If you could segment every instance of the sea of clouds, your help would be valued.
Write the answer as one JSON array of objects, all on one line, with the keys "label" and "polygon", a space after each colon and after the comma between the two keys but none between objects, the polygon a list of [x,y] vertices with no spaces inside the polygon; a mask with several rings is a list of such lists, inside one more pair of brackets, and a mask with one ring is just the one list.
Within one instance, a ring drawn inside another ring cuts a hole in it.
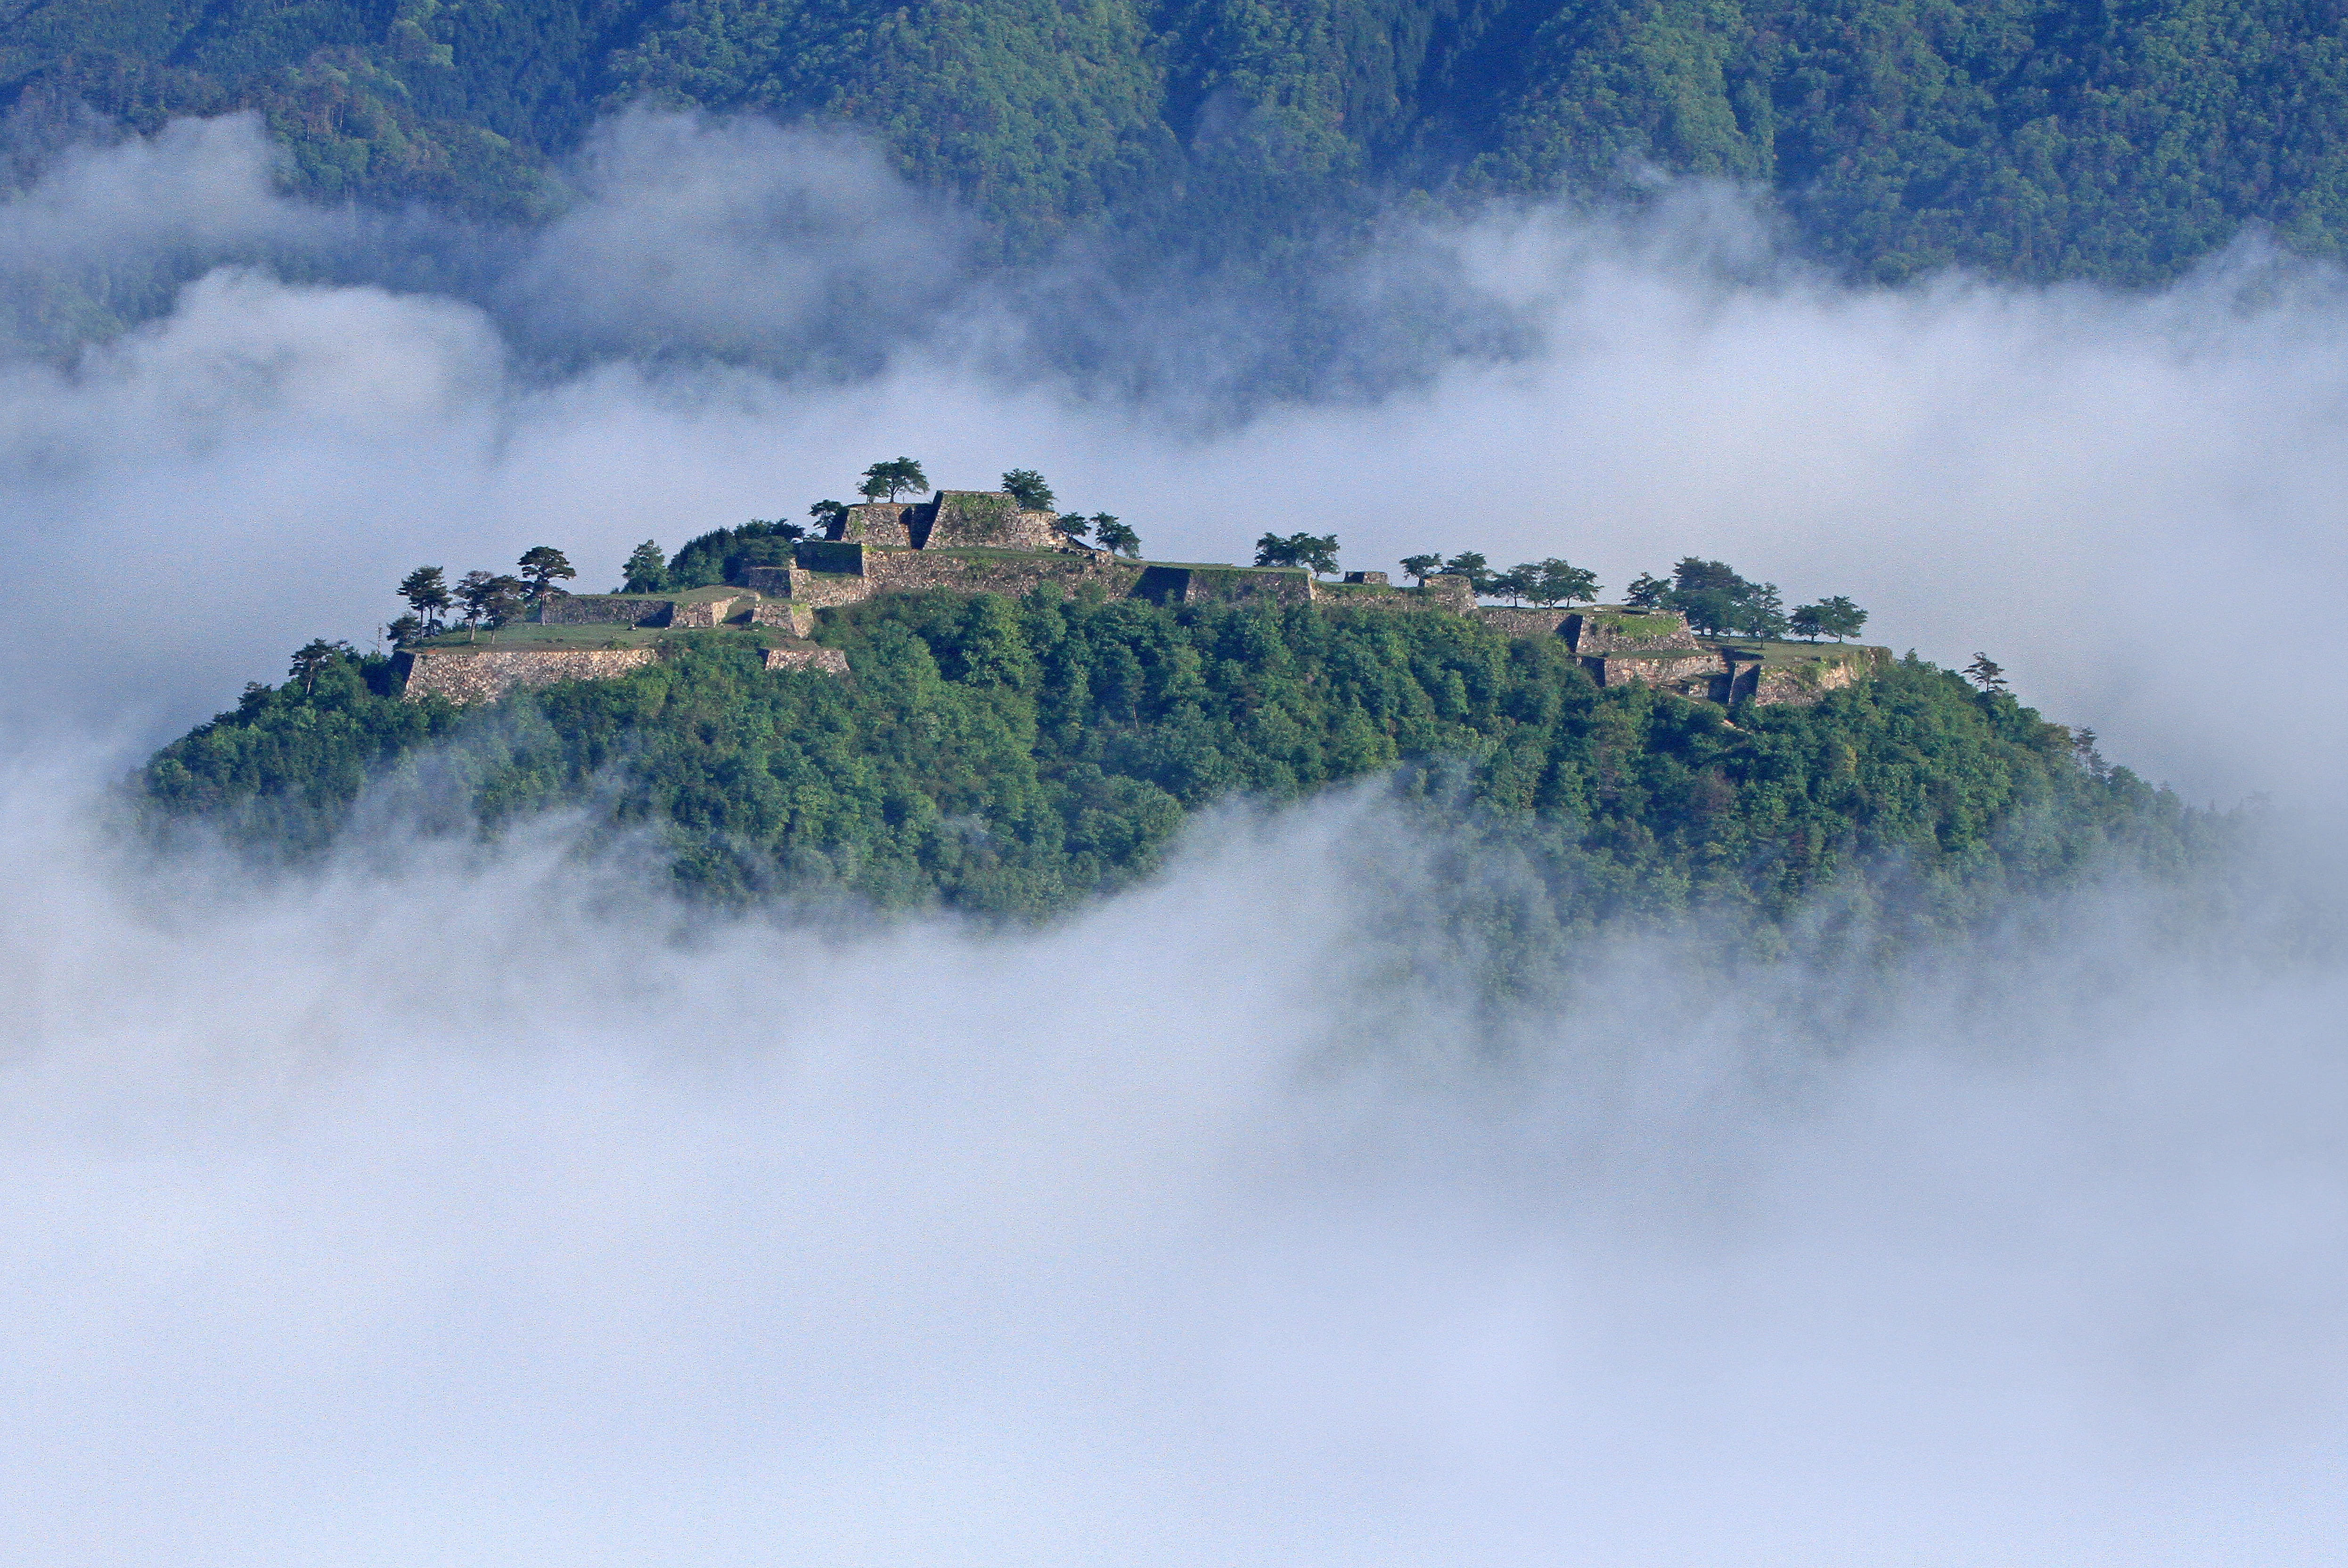
[{"label": "sea of clouds", "polygon": [[[2348,295],[2337,273],[2244,245],[2172,289],[2131,294],[1948,278],[1898,291],[1849,288],[1784,257],[1735,191],[1692,186],[1632,216],[1531,207],[1396,223],[1300,301],[979,264],[970,225],[850,139],[643,115],[609,125],[581,159],[572,211],[531,234],[308,207],[276,193],[258,127],[232,118],[53,151],[0,204],[0,271],[16,326],[0,377],[0,486],[11,562],[0,670],[17,757],[0,775],[0,1511],[15,1553],[45,1563],[2263,1564],[2328,1561],[2348,1521],[2348,1149],[2331,808],[2343,741],[2331,645],[2348,461]],[[2262,860],[2190,890],[2086,893],[1890,970],[1830,965],[1805,947],[1729,985],[1666,944],[1601,940],[1535,1001],[1495,1003],[1437,918],[1457,887],[1372,792],[1206,822],[1159,882],[1041,932],[710,915],[664,904],[558,817],[490,844],[373,834],[300,875],[126,854],[94,806],[116,771],[321,634],[367,643],[407,567],[495,565],[551,542],[600,589],[633,544],[803,509],[901,451],[953,486],[1026,465],[1174,559],[1241,559],[1264,529],[1337,531],[1351,566],[1430,548],[1588,563],[1611,588],[1688,552],[1873,610],[1872,635],[1951,663],[1987,649],[2051,717],[2097,727],[2114,757],[2208,799],[2270,790],[2284,806]]]}]

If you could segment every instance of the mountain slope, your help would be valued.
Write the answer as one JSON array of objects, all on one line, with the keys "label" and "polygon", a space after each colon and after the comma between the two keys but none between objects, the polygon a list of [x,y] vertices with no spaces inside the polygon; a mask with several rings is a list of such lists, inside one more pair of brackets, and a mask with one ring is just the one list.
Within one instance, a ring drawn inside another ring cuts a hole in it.
[{"label": "mountain slope", "polygon": [[2120,10],[2077,0],[942,0],[892,7],[850,0],[16,0],[0,9],[0,98],[33,118],[67,116],[77,102],[148,125],[169,114],[260,108],[310,191],[386,200],[422,198],[516,217],[547,209],[547,170],[600,113],[635,101],[850,121],[876,130],[909,175],[974,201],[1017,253],[1106,214],[1152,235],[1239,249],[1394,187],[1521,192],[1634,190],[1652,170],[1734,176],[1772,185],[1814,247],[1887,278],[1956,260],[2025,275],[2149,279],[2169,274],[2256,222],[2317,253],[2338,250],[2348,222],[2348,24],[2337,8],[2267,0],[2159,0]]}]

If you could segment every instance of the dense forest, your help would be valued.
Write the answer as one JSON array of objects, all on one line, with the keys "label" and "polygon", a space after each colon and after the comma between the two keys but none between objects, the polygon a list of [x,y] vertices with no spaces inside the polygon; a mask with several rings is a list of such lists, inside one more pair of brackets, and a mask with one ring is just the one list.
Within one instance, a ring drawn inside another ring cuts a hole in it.
[{"label": "dense forest", "polygon": [[855,123],[877,133],[907,174],[973,201],[1011,253],[1038,251],[1071,227],[1107,226],[1198,251],[1256,248],[1400,191],[1628,193],[1660,171],[1725,175],[1768,186],[1815,250],[1887,280],[1956,260],[2029,277],[2161,278],[2256,223],[2313,253],[2336,253],[2348,231],[2348,13],[2273,0],[2156,0],[2124,7],[2070,0],[1591,0],[1566,6],[1537,0],[926,0],[906,6],[818,0],[12,0],[0,10],[0,100],[24,124],[64,124],[91,110],[145,127],[175,114],[260,108],[310,192],[444,203],[525,219],[560,204],[559,161],[599,115],[635,102]]},{"label": "dense forest", "polygon": [[2091,740],[1912,656],[1811,707],[1721,707],[1590,680],[1559,638],[1509,639],[1467,616],[1100,602],[1038,595],[896,596],[832,612],[820,635],[850,655],[852,677],[766,670],[741,637],[685,635],[660,665],[623,678],[552,686],[480,711],[400,699],[388,661],[340,655],[282,686],[252,686],[240,705],[157,753],[134,789],[150,826],[214,825],[257,851],[332,843],[365,789],[436,789],[458,822],[496,825],[545,806],[584,805],[611,828],[652,830],[680,883],[721,901],[830,892],[884,906],[943,905],[1008,915],[1045,914],[1148,873],[1191,812],[1239,795],[1289,801],[1336,782],[1385,773],[1406,812],[1540,871],[1542,920],[1557,930],[1700,913],[1766,932],[1831,888],[1912,927],[1933,929],[1998,909],[2004,894],[2124,866],[2156,872],[2188,860],[2223,824],[2095,756]]}]

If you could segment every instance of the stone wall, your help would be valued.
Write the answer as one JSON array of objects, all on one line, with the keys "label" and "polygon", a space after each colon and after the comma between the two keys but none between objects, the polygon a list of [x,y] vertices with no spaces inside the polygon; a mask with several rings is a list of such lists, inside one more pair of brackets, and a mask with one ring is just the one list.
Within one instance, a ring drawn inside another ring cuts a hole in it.
[{"label": "stone wall", "polygon": [[[916,542],[917,514],[927,512],[927,507],[891,502],[879,502],[850,506],[846,517],[833,523],[827,531],[828,541],[864,542],[900,547],[911,547]],[[919,532],[927,533],[926,518],[920,518]]]},{"label": "stone wall", "polygon": [[787,599],[810,610],[858,602],[870,596],[874,588],[859,571],[855,573],[812,570],[798,566],[750,567],[744,575],[751,589],[767,597]]},{"label": "stone wall", "polygon": [[1495,631],[1510,637],[1544,637],[1560,635],[1568,614],[1561,610],[1482,606],[1475,612],[1478,619]]},{"label": "stone wall", "polygon": [[1814,661],[1765,667],[1739,695],[1751,695],[1757,703],[1805,706],[1818,702],[1832,691],[1847,688],[1873,674],[1878,663],[1890,657],[1889,649],[1859,649],[1846,655],[1829,655]]},{"label": "stone wall", "polygon": [[969,547],[1037,550],[1054,550],[1065,542],[1056,526],[1056,513],[1022,510],[1008,493],[941,490],[932,503],[929,530],[911,542],[922,549]]},{"label": "stone wall", "polygon": [[849,663],[842,650],[809,645],[803,646],[773,646],[764,651],[764,667],[769,670],[808,670],[839,676],[849,674]]},{"label": "stone wall", "polygon": [[754,605],[751,615],[751,624],[757,627],[778,628],[794,636],[806,637],[812,634],[815,623],[814,608],[805,603],[784,598],[762,598]]},{"label": "stone wall", "polygon": [[1301,569],[1148,565],[1139,570],[1131,595],[1162,603],[1309,603],[1314,596],[1311,575]]},{"label": "stone wall", "polygon": [[1140,563],[1093,552],[1060,551],[1035,553],[982,551],[958,552],[933,548],[918,551],[869,551],[865,553],[863,580],[870,592],[915,593],[936,589],[969,593],[990,593],[1014,597],[1046,583],[1056,583],[1074,592],[1089,583],[1097,584],[1107,597],[1124,597],[1146,571]]},{"label": "stone wall", "polygon": [[1601,686],[1635,683],[1683,690],[1684,695],[1705,696],[1712,677],[1725,673],[1725,667],[1719,653],[1699,648],[1684,651],[1611,653],[1581,655],[1582,666]]},{"label": "stone wall", "polygon": [[405,699],[414,701],[436,695],[459,706],[498,700],[515,689],[541,687],[564,681],[612,678],[654,663],[659,655],[654,648],[569,651],[485,648],[432,649],[399,655],[406,677]]},{"label": "stone wall", "polygon": [[667,624],[672,600],[657,596],[565,594],[549,597],[541,607],[541,621],[548,624],[621,624],[653,626]]},{"label": "stone wall", "polygon": [[1559,630],[1578,653],[1585,655],[1674,649],[1693,649],[1698,646],[1684,614],[1676,611],[1620,611],[1599,609],[1575,612],[1566,614]]},{"label": "stone wall", "polygon": [[736,595],[712,597],[677,602],[674,604],[668,624],[673,627],[707,629],[723,625],[750,594],[747,591]]}]

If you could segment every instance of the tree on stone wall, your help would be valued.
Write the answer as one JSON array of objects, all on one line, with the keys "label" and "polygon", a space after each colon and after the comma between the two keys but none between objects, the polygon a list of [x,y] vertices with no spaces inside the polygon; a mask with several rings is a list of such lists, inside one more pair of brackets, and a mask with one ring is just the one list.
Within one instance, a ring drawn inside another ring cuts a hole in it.
[{"label": "tree on stone wall", "polygon": [[1524,596],[1533,603],[1549,606],[1596,600],[1600,586],[1593,572],[1573,566],[1563,559],[1551,557],[1517,569],[1529,573]]},{"label": "tree on stone wall", "polygon": [[1487,558],[1479,552],[1468,552],[1453,556],[1442,568],[1445,574],[1468,578],[1472,593],[1478,596],[1487,596],[1492,593],[1496,576],[1490,570]]},{"label": "tree on stone wall", "polygon": [[1023,510],[1042,511],[1054,510],[1056,499],[1053,490],[1036,469],[1015,469],[1002,474],[1002,489],[1010,494]]},{"label": "tree on stone wall", "polygon": [[1058,515],[1055,521],[1055,527],[1065,536],[1075,541],[1083,541],[1089,535],[1091,525],[1089,520],[1081,514],[1070,513]]},{"label": "tree on stone wall", "polygon": [[900,492],[918,492],[930,487],[921,463],[904,456],[895,459],[875,463],[865,470],[860,492],[870,500],[884,500],[893,502]]},{"label": "tree on stone wall", "polygon": [[1771,640],[1784,636],[1789,627],[1779,590],[1773,582],[1747,585],[1746,593],[1737,602],[1732,624],[1739,634]]},{"label": "tree on stone wall", "polygon": [[539,545],[524,552],[517,563],[527,584],[527,596],[532,603],[541,603],[550,593],[560,593],[563,591],[556,586],[557,581],[575,579],[577,573],[561,552],[551,546]]},{"label": "tree on stone wall", "polygon": [[623,581],[620,592],[625,593],[649,593],[662,592],[669,586],[667,562],[656,541],[648,539],[634,549],[623,564]]},{"label": "tree on stone wall", "polygon": [[813,503],[808,511],[817,531],[828,536],[836,529],[844,525],[850,509],[846,504],[834,500],[825,499]]},{"label": "tree on stone wall", "polygon": [[1441,572],[1442,557],[1438,554],[1419,554],[1401,559],[1400,565],[1403,573],[1422,586],[1430,576]]},{"label": "tree on stone wall", "polygon": [[1119,552],[1129,558],[1138,558],[1140,550],[1140,537],[1135,530],[1120,521],[1116,516],[1105,512],[1095,514],[1091,519],[1095,541],[1104,549]]},{"label": "tree on stone wall", "polygon": [[477,570],[468,573],[456,588],[456,598],[464,608],[466,625],[477,639],[479,625],[486,623],[493,631],[520,613],[525,602],[525,585],[516,578]]},{"label": "tree on stone wall", "polygon": [[420,565],[401,581],[397,592],[421,619],[427,633],[441,629],[441,616],[451,607],[453,602],[444,578],[443,567]]},{"label": "tree on stone wall", "polygon": [[1635,610],[1649,611],[1669,608],[1671,601],[1672,585],[1669,580],[1657,577],[1651,573],[1643,573],[1634,578],[1625,590],[1624,605]]},{"label": "tree on stone wall", "polygon": [[1338,537],[1334,533],[1320,536],[1304,531],[1284,536],[1268,532],[1258,540],[1253,564],[1258,567],[1281,566],[1307,568],[1316,575],[1337,571]]},{"label": "tree on stone wall", "polygon": [[1790,629],[1796,634],[1814,641],[1822,635],[1833,636],[1838,643],[1860,632],[1869,614],[1857,606],[1848,597],[1837,595],[1798,607],[1793,612],[1789,621]]}]

